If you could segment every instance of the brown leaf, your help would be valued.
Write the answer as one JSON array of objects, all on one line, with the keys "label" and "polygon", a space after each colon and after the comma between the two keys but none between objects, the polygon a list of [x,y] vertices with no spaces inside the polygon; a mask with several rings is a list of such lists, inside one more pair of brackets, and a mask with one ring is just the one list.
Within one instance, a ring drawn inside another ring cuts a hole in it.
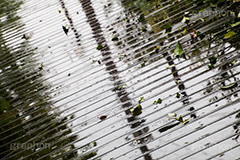
[{"label": "brown leaf", "polygon": [[106,119],[107,117],[107,115],[102,115],[104,116],[100,116],[99,119],[102,121]]}]

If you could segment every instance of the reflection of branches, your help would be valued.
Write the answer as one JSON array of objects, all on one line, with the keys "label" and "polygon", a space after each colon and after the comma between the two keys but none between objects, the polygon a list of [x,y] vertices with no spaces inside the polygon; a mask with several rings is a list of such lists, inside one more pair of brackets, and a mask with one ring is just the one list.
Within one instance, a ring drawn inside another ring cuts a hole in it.
[{"label": "reflection of branches", "polygon": [[[36,66],[35,61],[30,55],[34,55],[34,49],[31,49],[27,40],[20,44],[18,50],[11,49],[4,40],[3,30],[0,30],[0,53],[1,51],[0,62],[1,78],[2,82],[0,85],[0,114],[1,118],[0,125],[1,136],[0,143],[0,155],[6,159],[18,159],[22,157],[28,157],[34,159],[47,155],[46,158],[51,159],[50,153],[58,148],[63,147],[63,148],[54,154],[62,154],[69,150],[73,149],[74,145],[64,148],[65,145],[70,143],[76,139],[77,135],[68,136],[72,131],[67,126],[62,124],[67,122],[68,118],[63,118],[61,121],[54,123],[49,127],[54,129],[43,137],[36,132],[37,128],[42,128],[58,118],[57,116],[53,116],[50,118],[46,119],[49,115],[52,105],[51,101],[48,101],[48,94],[44,92],[45,90],[38,91],[39,88],[47,88],[39,80],[42,76],[38,70],[32,70],[32,68],[27,68],[24,70],[19,69],[19,57],[21,57],[21,62],[30,63],[30,66]],[[4,21],[0,22],[0,27],[9,27],[17,25],[22,26],[17,24],[17,20],[21,18],[16,15],[16,12],[19,8],[22,2],[11,2],[2,0],[1,3],[0,17],[5,17]],[[62,139],[62,137],[68,137],[51,147],[49,146],[46,148],[36,147],[26,148],[26,144],[53,144],[57,140]],[[62,159],[69,159],[76,156],[77,152],[73,152]],[[41,142],[49,137],[55,137],[43,143]],[[22,77],[21,82],[16,84],[18,77]],[[21,76],[23,75],[35,75],[30,78]],[[37,112],[32,112],[32,110],[37,110]],[[18,144],[18,146],[13,146],[13,144]],[[20,103],[22,106],[18,107]],[[9,148],[14,147],[16,148]]]},{"label": "reflection of branches", "polygon": [[[232,139],[238,141],[238,139],[240,135],[240,121],[234,125],[233,128],[235,131],[235,133],[238,133],[238,135]],[[236,114],[238,115],[235,116],[236,119],[240,119],[240,112]]]}]

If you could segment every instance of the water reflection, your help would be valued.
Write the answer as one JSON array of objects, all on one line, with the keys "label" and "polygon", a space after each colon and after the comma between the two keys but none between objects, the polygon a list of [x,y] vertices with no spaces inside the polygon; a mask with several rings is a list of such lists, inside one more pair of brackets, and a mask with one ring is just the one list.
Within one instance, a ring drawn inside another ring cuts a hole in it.
[{"label": "water reflection", "polygon": [[[200,7],[193,7],[193,1],[174,1],[129,0],[121,2],[126,9],[123,14],[118,18],[119,22],[113,22],[112,26],[119,24],[126,27],[122,30],[117,27],[112,31],[113,34],[120,37],[116,45],[119,49],[123,49],[119,59],[131,67],[137,64],[138,68],[136,70],[144,68],[160,60],[166,64],[171,66],[168,71],[172,81],[176,88],[176,93],[182,93],[179,100],[183,106],[191,103],[191,95],[186,89],[186,85],[183,76],[190,72],[201,67],[208,72],[206,68],[209,62],[208,57],[215,56],[221,60],[214,67],[211,71],[215,73],[219,71],[218,77],[213,75],[206,85],[207,89],[203,94],[210,94],[231,82],[239,81],[236,75],[239,73],[231,69],[234,67],[233,60],[239,56],[237,55],[232,56],[226,51],[230,48],[234,50],[240,49],[238,43],[239,37],[233,39],[221,41],[219,40],[225,33],[227,25],[215,26],[211,28],[204,28],[204,26],[215,22],[228,23],[229,19],[223,16],[215,17],[208,15],[197,19],[193,13]],[[16,42],[17,49],[7,44],[11,40],[5,35],[6,29],[16,25],[20,26],[19,19],[14,12],[19,7],[21,3],[12,3],[1,1],[4,9],[1,13],[1,29],[0,34],[1,46],[0,69],[1,80],[0,89],[0,100],[1,152],[1,156],[14,159],[24,157],[28,157],[34,159],[42,157],[46,159],[58,158],[69,159],[76,157],[83,159],[88,159],[97,155],[97,150],[93,151],[98,145],[93,139],[91,143],[81,144],[80,148],[75,147],[74,142],[84,140],[73,134],[67,123],[75,117],[63,117],[57,112],[53,111],[54,106],[51,100],[51,96],[45,91],[50,87],[42,83],[44,64],[39,63],[31,55],[36,54],[36,49],[31,47],[28,42],[29,38],[25,35],[18,35],[19,42]],[[119,89],[119,86],[124,84],[121,79],[114,57],[107,40],[104,38],[103,31],[93,8],[89,5],[82,5],[85,11],[95,39],[98,45],[105,44],[101,52],[103,59],[102,61],[114,84],[113,92],[117,95],[126,114],[128,123],[133,131],[132,135],[134,140],[132,145],[140,149],[141,153],[145,159],[152,159],[147,143],[154,141],[150,126],[146,125],[147,119],[132,115],[129,108],[133,106],[127,89]],[[173,53],[176,42],[180,39],[187,55],[181,57],[175,57]],[[161,134],[179,125],[179,123],[174,123],[170,122],[158,130]],[[67,17],[73,30],[79,46],[80,44],[80,35],[75,29],[71,18]],[[195,108],[191,106],[187,110],[186,115],[196,119]],[[186,68],[191,69],[183,74],[181,72],[185,66],[180,68],[174,65],[186,63],[185,62],[189,63]],[[183,16],[190,17],[190,22],[186,23],[182,22]],[[91,4],[90,0],[79,0],[84,4]],[[199,31],[203,34],[190,36],[190,34],[196,34],[194,30]],[[229,43],[231,47],[228,48],[224,47],[224,43]],[[233,89],[228,91],[230,94],[238,91]],[[65,16],[69,16],[68,10],[65,10]],[[232,29],[238,33],[240,32],[236,27]],[[61,3],[63,9],[66,8],[64,3]],[[237,132],[238,124],[234,128]],[[79,150],[82,154],[77,156]],[[214,85],[218,82],[222,82],[217,85]],[[192,13],[183,13],[188,11]],[[110,2],[107,6],[111,6]]]},{"label": "water reflection", "polygon": [[[239,58],[239,53],[235,51],[239,50],[239,45],[240,37],[235,37],[229,40],[223,38],[231,24],[239,21],[239,17],[226,14],[210,14],[209,10],[215,13],[221,11],[228,12],[237,15],[239,8],[237,4],[222,3],[216,4],[216,6],[209,9],[207,5],[201,3],[194,7],[193,1],[166,1],[146,1],[142,0],[134,1],[128,0],[130,1],[122,1],[123,6],[126,8],[128,15],[124,18],[128,20],[124,24],[127,28],[125,32],[119,33],[117,29],[112,32],[124,35],[122,42],[117,44],[121,48],[127,46],[127,50],[132,49],[130,54],[120,58],[120,60],[132,66],[139,64],[141,64],[139,68],[144,67],[153,63],[164,57],[171,68],[171,73],[174,78],[172,79],[176,84],[182,96],[183,105],[186,105],[190,103],[190,98],[185,90],[185,85],[178,73],[179,72],[175,64],[176,60],[181,63],[189,59],[193,63],[189,65],[190,70],[196,70],[207,65],[208,57],[215,56],[220,59],[214,72],[220,73],[220,76],[213,76],[211,80],[215,80],[220,83],[214,87],[214,91],[218,90],[222,86],[233,83],[239,83],[239,73],[235,71],[232,63],[234,59]],[[182,58],[176,57],[173,54],[176,43],[179,39],[183,41],[183,46],[185,54]],[[161,133],[166,131],[176,126],[181,123],[177,123],[162,127],[159,131]],[[190,111],[189,115],[192,119],[197,117],[194,107],[191,107],[187,110]],[[213,90],[212,86],[209,80],[204,93],[211,93]],[[139,18],[144,14],[145,18],[143,22],[138,19],[127,18],[134,14]],[[237,88],[229,91],[232,93],[238,98]],[[144,32],[140,29],[144,26],[148,26],[149,31]],[[190,22],[183,22],[184,15],[185,16],[190,18]],[[232,29],[239,34],[239,26]],[[203,27],[210,24],[214,26],[207,28]],[[199,35],[195,34],[200,30]],[[207,9],[205,12],[200,10]],[[172,7],[165,7],[169,5]],[[168,25],[172,27],[167,28]],[[228,44],[227,48],[224,46]]]},{"label": "water reflection", "polygon": [[[68,150],[73,150],[75,147],[73,143],[78,137],[75,135],[71,135],[71,130],[67,125],[67,123],[71,118],[63,117],[56,112],[52,111],[54,107],[51,101],[51,98],[46,91],[50,87],[42,84],[42,75],[43,73],[36,60],[32,58],[35,54],[37,48],[32,48],[29,44],[27,37],[19,34],[14,36],[18,38],[18,40],[14,42],[14,47],[8,43],[12,40],[6,35],[14,35],[14,29],[18,28],[19,31],[23,25],[21,24],[20,19],[16,13],[17,11],[23,3],[20,1],[10,1],[2,0],[0,3],[1,7],[0,14],[0,54],[0,72],[1,77],[0,80],[0,127],[0,157],[4,159],[23,159],[27,158],[34,159],[44,157],[44,159],[51,159],[59,155],[64,155],[61,159],[70,159],[77,156],[77,151],[69,153],[71,154],[66,154]],[[72,143],[72,145],[67,146],[67,145]]]}]

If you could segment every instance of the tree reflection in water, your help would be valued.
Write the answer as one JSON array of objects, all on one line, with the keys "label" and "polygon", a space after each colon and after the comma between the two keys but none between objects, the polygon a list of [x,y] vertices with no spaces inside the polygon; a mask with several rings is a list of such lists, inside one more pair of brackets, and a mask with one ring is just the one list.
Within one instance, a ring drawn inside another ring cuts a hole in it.
[{"label": "tree reflection in water", "polygon": [[[77,135],[71,134],[72,133],[71,129],[67,126],[67,122],[72,118],[62,117],[56,112],[52,111],[54,107],[50,97],[46,90],[50,87],[42,84],[42,72],[33,56],[35,53],[37,48],[32,48],[29,44],[27,35],[21,35],[17,32],[19,39],[14,42],[14,46],[9,45],[10,38],[7,35],[15,34],[16,29],[17,31],[23,30],[24,24],[21,23],[21,18],[17,16],[16,12],[24,2],[18,1],[13,1],[1,0],[0,3],[1,7],[0,14],[0,77],[0,157],[7,159],[19,159],[27,157],[31,159],[36,159],[44,156],[44,159],[51,159],[56,156],[63,155],[62,158],[67,160],[77,156],[77,151],[67,154],[67,152],[75,148],[73,141],[77,139]],[[97,154],[95,152],[81,158],[86,159]],[[72,145],[67,146],[67,145],[72,143]]]}]

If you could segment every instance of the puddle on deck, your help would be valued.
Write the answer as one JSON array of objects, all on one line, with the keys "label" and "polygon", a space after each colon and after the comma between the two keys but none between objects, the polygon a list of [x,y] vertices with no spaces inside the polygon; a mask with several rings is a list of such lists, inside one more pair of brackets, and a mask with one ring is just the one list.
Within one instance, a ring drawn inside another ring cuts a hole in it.
[{"label": "puddle on deck", "polygon": [[[228,2],[209,7],[210,3],[195,4],[196,2],[187,0],[179,2],[175,0],[163,1],[130,0],[126,1],[103,0],[99,1],[83,0],[15,1],[1,0],[0,5],[0,36],[1,40],[0,73],[0,159],[124,159],[210,159],[239,159],[239,144],[240,110],[239,106],[240,36],[240,16],[239,3]],[[143,109],[139,112],[130,110],[139,105]],[[168,113],[177,113],[176,117],[169,118]]]}]

